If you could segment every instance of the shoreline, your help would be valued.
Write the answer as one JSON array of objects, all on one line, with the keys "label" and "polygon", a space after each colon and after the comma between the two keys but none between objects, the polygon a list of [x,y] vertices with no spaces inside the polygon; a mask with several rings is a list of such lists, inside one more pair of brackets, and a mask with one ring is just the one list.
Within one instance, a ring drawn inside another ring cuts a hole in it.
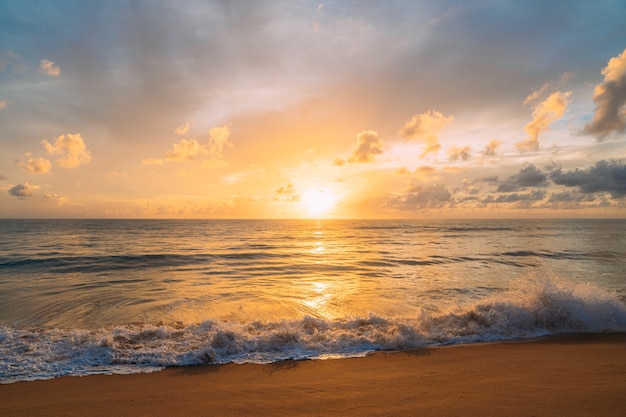
[{"label": "shoreline", "polygon": [[374,415],[482,416],[487,415],[526,416],[534,415],[603,416],[626,416],[626,333],[554,336],[538,339],[433,347],[401,352],[379,352],[360,358],[276,362],[271,364],[233,364],[167,368],[159,372],[127,375],[97,375],[81,377],[63,377],[42,381],[20,382],[0,386],[0,416],[99,416],[122,415],[144,416],[199,415],[239,416]]}]

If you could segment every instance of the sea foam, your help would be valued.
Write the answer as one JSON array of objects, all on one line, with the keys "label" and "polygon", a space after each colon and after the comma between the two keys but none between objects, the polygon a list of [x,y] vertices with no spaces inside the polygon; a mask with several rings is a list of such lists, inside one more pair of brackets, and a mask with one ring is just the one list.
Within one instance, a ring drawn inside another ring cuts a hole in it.
[{"label": "sea foam", "polygon": [[545,273],[529,275],[514,282],[509,288],[469,304],[455,306],[444,311],[421,310],[415,317],[382,317],[373,313],[366,317],[347,317],[333,320],[306,316],[295,320],[238,322],[208,321],[197,323],[174,323],[132,324],[96,330],[5,326],[0,326],[0,383],[52,378],[65,375],[87,375],[97,373],[126,373],[151,372],[165,367],[223,363],[267,363],[291,359],[299,360],[359,356],[378,350],[403,350],[427,346],[525,338],[564,333],[626,332],[626,306],[613,294],[588,283],[575,283]]}]

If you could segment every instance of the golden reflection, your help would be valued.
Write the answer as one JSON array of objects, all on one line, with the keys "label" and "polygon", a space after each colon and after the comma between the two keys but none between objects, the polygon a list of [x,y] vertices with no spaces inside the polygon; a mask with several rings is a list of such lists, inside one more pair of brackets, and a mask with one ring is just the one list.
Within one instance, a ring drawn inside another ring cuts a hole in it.
[{"label": "golden reflection", "polygon": [[314,248],[309,252],[317,254],[322,254],[325,250],[323,243],[324,242],[318,241],[316,243],[315,241]]},{"label": "golden reflection", "polygon": [[316,282],[312,282],[312,292],[314,295],[310,298],[303,301],[303,304],[312,309],[316,311],[320,316],[325,316],[327,315],[322,313],[328,310],[327,304],[332,300],[333,294],[329,289],[331,287],[329,283]]}]

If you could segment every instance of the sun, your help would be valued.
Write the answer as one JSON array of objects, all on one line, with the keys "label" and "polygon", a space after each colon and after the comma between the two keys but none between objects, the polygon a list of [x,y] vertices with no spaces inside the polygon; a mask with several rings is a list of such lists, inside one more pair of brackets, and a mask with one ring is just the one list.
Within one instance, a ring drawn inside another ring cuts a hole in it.
[{"label": "sun", "polygon": [[320,217],[329,213],[335,206],[337,199],[335,195],[329,190],[325,188],[311,188],[304,192],[301,198],[301,203],[311,217]]}]

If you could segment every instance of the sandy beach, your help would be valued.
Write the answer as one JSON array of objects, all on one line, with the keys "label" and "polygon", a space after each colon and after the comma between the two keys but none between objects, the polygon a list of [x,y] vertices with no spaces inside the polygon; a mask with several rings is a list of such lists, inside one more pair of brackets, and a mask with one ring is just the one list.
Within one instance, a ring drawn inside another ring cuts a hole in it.
[{"label": "sandy beach", "polygon": [[0,416],[170,416],[174,415],[197,416],[311,416],[339,415],[362,416],[384,415],[465,416],[625,416],[626,410],[626,334],[568,336],[528,342],[484,344],[431,348],[399,353],[378,353],[362,358],[315,361],[289,361],[267,365],[235,364],[167,369],[163,371],[149,374],[66,377],[46,381],[24,382],[0,386]]}]

